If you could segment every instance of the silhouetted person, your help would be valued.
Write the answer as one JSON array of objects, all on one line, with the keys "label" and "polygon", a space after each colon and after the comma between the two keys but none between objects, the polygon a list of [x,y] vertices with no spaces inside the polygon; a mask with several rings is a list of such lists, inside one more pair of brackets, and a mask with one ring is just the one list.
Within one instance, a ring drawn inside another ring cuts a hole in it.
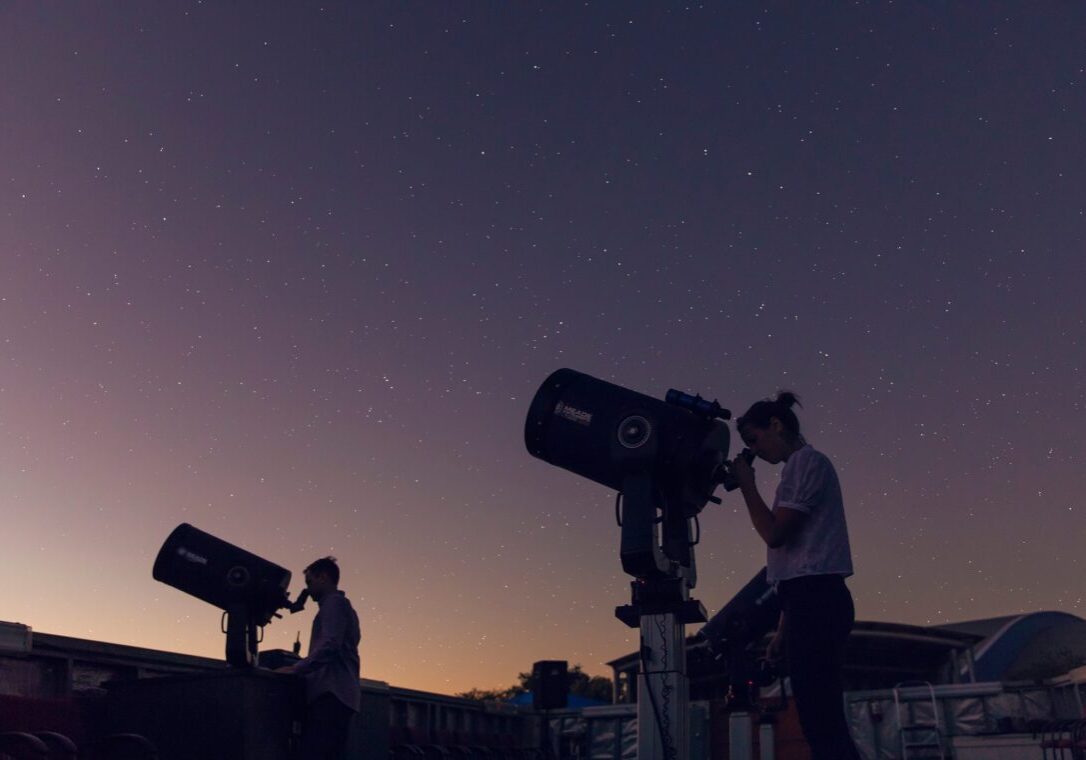
[{"label": "silhouetted person", "polygon": [[314,562],[305,569],[306,591],[321,607],[313,622],[307,657],[296,663],[278,670],[304,676],[307,706],[302,729],[300,757],[304,760],[339,760],[343,757],[351,718],[360,708],[359,656],[360,628],[357,614],[343,592],[338,587],[340,573],[334,557],[325,557]]},{"label": "silhouetted person", "polygon": [[798,402],[793,393],[781,392],[776,399],[756,402],[735,424],[745,444],[759,458],[771,464],[785,463],[771,510],[765,503],[757,489],[752,468],[741,455],[731,464],[755,529],[767,545],[767,581],[776,583],[782,606],[778,629],[769,647],[770,660],[785,656],[800,723],[815,760],[859,760],[859,755],[852,740],[844,714],[842,672],[846,642],[854,620],[853,599],[844,581],[853,571],[841,489],[835,469],[828,458],[808,445],[800,434],[799,422],[791,407]]}]

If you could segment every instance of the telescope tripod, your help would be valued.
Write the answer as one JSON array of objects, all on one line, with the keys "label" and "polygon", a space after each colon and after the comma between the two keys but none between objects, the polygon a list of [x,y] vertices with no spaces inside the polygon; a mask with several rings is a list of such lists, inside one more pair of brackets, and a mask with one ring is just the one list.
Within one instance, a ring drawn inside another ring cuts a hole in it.
[{"label": "telescope tripod", "polygon": [[222,632],[226,634],[226,660],[231,667],[244,668],[256,667],[260,637],[262,624],[255,614],[246,605],[233,605],[223,612]]},{"label": "telescope tripod", "polygon": [[640,627],[640,666],[637,681],[638,760],[689,760],[689,684],[686,667],[685,624],[706,621],[706,613],[700,601],[689,599],[686,579],[680,576],[631,582],[633,603],[616,608],[616,616],[630,627]]}]

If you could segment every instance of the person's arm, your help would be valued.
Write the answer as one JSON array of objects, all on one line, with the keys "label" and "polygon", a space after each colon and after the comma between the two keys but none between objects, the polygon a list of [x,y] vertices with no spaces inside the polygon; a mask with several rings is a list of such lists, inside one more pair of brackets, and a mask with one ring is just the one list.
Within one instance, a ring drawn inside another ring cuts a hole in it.
[{"label": "person's arm", "polygon": [[771,548],[776,548],[785,544],[801,529],[808,515],[801,510],[784,507],[773,511],[767,506],[758,491],[755,480],[753,470],[741,455],[732,464],[733,472],[738,483],[755,530],[766,544]]},{"label": "person's arm", "polygon": [[321,665],[336,658],[347,634],[348,624],[346,607],[342,597],[336,596],[327,600],[321,610],[321,631],[319,640],[311,645],[311,650],[307,656],[291,667],[290,672],[303,675],[316,669]]},{"label": "person's arm", "polygon": [[785,614],[783,608],[780,613],[777,628],[774,632],[767,647],[766,654],[767,659],[772,663],[777,663],[782,659],[783,653]]}]

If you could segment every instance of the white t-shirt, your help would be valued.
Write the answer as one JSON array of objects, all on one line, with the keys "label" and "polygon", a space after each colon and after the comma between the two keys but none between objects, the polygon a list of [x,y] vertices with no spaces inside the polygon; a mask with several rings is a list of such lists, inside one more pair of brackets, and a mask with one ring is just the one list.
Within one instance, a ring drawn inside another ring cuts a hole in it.
[{"label": "white t-shirt", "polygon": [[790,455],[784,466],[772,508],[774,513],[780,508],[796,509],[809,515],[801,529],[783,546],[767,549],[767,580],[772,583],[810,575],[838,574],[847,577],[853,573],[849,540],[840,485],[835,469],[828,458],[807,444]]}]

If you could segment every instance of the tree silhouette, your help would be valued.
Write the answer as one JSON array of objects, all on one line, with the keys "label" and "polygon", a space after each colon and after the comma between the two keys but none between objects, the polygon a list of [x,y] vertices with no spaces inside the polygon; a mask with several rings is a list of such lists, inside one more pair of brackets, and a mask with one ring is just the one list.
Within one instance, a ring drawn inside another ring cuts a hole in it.
[{"label": "tree silhouette", "polygon": [[[584,672],[578,663],[568,669],[567,674],[569,685],[569,693],[607,703],[612,703],[612,683],[610,679],[600,676],[590,676]],[[518,683],[504,689],[483,689],[475,688],[455,695],[459,697],[480,701],[506,701],[522,694],[531,692],[535,684],[532,672],[520,672],[518,676]]]}]

